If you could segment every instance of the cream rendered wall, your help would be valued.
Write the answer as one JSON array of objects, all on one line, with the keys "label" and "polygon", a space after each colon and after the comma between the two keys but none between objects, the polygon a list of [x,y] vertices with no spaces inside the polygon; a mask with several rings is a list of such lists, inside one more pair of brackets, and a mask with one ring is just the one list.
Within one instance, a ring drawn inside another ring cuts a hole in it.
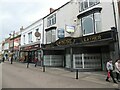
[{"label": "cream rendered wall", "polygon": [[77,20],[77,16],[79,11],[79,4],[77,3],[71,3],[73,2],[70,3],[58,10],[57,15],[57,28],[63,28],[65,31],[65,37],[71,36],[69,37],[78,37],[80,34],[80,32],[81,31],[77,30],[77,26],[75,32],[72,34],[67,33],[65,29],[65,25],[73,25],[74,26],[75,24],[75,27],[77,23],[74,22],[74,20]]},{"label": "cream rendered wall", "polygon": [[111,29],[111,27],[115,27],[114,14],[113,9],[112,0],[107,0],[109,1],[104,0],[106,1],[102,0],[101,1],[102,9],[101,13],[101,17],[102,31],[112,30]]},{"label": "cream rendered wall", "polygon": [[[58,38],[58,30],[57,32],[58,28],[63,28],[65,31],[65,37],[76,37],[80,36],[80,30],[77,29],[77,26],[75,32],[72,34],[67,33],[65,29],[65,25],[75,25],[75,26],[78,24],[73,21],[76,20],[77,20],[77,16],[79,11],[79,4],[77,3],[73,3],[75,2],[71,3],[73,2],[69,3],[61,8],[57,10],[51,14],[44,18],[44,44],[46,44],[46,34],[45,29],[55,26],[57,27],[56,32],[56,41]],[[49,27],[47,27],[47,18],[52,15],[55,14],[56,12],[56,24]]]}]

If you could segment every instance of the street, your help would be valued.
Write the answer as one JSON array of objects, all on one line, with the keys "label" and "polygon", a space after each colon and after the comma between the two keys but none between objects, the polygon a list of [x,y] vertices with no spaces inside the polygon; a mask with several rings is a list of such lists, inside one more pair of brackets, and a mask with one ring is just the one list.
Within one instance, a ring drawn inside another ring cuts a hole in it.
[{"label": "street", "polygon": [[5,63],[2,63],[2,88],[117,88],[118,86],[118,84],[114,84],[111,79],[111,82],[107,82],[105,81],[106,75],[102,74],[99,71],[98,73],[94,72],[93,73],[89,72],[80,72],[79,74],[79,78],[77,81],[75,78],[75,72],[71,72],[60,68],[46,68],[46,72],[42,72],[42,67],[38,66],[35,68],[33,64],[32,65],[31,63],[29,68],[26,68],[26,64],[24,63],[15,62],[12,64],[9,63],[11,62],[5,61]]}]

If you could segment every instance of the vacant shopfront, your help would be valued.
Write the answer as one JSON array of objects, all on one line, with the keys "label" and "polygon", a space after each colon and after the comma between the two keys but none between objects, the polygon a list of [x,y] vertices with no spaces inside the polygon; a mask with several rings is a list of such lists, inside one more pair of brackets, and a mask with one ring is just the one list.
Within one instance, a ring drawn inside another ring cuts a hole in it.
[{"label": "vacant shopfront", "polygon": [[[109,58],[113,57],[115,56],[111,56],[114,51],[115,53],[115,44],[114,46],[115,40],[115,31],[112,30],[100,33],[98,33],[93,35],[85,36],[77,38],[65,37],[67,38],[60,39],[58,40],[54,43],[48,45],[44,45],[44,52],[46,52],[47,54],[47,55],[44,53],[44,59],[48,61],[49,62],[56,62],[54,61],[49,61],[56,58],[56,59],[61,66],[72,70],[76,69],[87,70],[105,70],[105,64]],[[56,56],[57,52],[58,52],[57,48],[62,49],[64,50],[62,51],[59,50],[59,56],[61,56],[61,59],[59,58],[61,60],[59,63],[58,56]],[[50,66],[57,66],[54,63]],[[51,51],[49,50],[47,49],[51,49]],[[47,52],[48,50],[49,52],[48,54]],[[62,52],[64,53],[61,53]],[[48,57],[50,58],[47,58]],[[51,58],[53,59],[50,59]]]}]

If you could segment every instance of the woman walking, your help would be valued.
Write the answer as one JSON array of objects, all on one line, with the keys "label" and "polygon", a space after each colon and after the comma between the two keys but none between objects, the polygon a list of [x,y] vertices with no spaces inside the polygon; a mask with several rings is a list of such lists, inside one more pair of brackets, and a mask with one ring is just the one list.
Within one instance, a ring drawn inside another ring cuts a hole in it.
[{"label": "woman walking", "polygon": [[113,73],[113,68],[112,59],[110,59],[107,63],[107,65],[106,66],[108,75],[107,76],[106,81],[111,82],[109,81],[110,75],[114,83],[117,83],[114,78]]},{"label": "woman walking", "polygon": [[119,83],[120,81],[119,80],[120,68],[120,59],[119,59],[115,62],[115,66],[116,78]]}]

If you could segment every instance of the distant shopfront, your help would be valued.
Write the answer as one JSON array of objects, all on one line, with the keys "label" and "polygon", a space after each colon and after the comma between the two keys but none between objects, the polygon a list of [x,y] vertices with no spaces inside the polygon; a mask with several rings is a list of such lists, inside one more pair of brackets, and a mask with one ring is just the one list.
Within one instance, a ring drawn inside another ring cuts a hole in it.
[{"label": "distant shopfront", "polygon": [[76,69],[87,70],[104,70],[105,68],[106,59],[107,61],[110,57],[110,54],[113,50],[114,52],[114,44],[116,40],[115,37],[115,30],[111,30],[109,31],[103,32],[92,35],[85,36],[76,38],[68,37],[62,38],[53,43],[44,45],[42,45],[44,54],[44,61],[46,66],[59,66],[67,68],[72,70]]},{"label": "distant shopfront", "polygon": [[40,44],[35,44],[33,45],[26,45],[21,47],[20,50],[21,54],[20,52],[20,61],[23,62],[27,62],[28,58],[29,56],[29,58],[32,64],[33,63],[34,63],[36,57],[38,60],[38,62],[41,66],[41,53]]}]

